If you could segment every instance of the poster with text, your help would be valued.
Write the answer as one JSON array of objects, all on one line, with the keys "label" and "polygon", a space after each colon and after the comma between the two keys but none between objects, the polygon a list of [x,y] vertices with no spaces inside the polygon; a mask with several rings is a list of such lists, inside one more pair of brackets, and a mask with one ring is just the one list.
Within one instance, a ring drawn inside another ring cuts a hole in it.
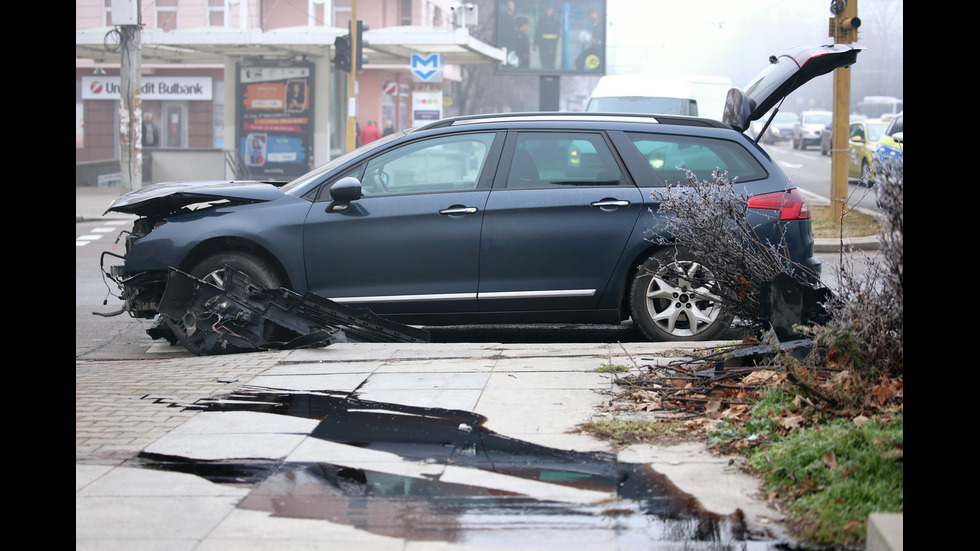
[{"label": "poster with text", "polygon": [[312,113],[313,83],[312,66],[308,64],[285,66],[241,65],[238,69],[238,98],[239,104],[238,153],[251,178],[287,181],[306,173],[312,168],[312,150],[313,120]]},{"label": "poster with text", "polygon": [[505,63],[497,67],[497,71],[503,73],[551,74],[594,74],[601,75],[605,73],[606,32],[606,0],[496,0],[496,45],[506,50]]}]

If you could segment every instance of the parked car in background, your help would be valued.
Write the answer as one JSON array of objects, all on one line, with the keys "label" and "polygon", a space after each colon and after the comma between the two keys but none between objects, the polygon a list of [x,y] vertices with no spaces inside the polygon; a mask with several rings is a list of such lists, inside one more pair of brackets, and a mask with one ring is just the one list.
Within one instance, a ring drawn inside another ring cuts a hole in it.
[{"label": "parked car in background", "polygon": [[901,163],[903,159],[903,116],[904,110],[889,121],[888,125],[880,139],[876,150],[876,154],[880,163],[893,162],[897,162]]},{"label": "parked car in background", "polygon": [[829,123],[834,115],[829,111],[805,111],[801,115],[799,120],[794,124],[792,137],[793,149],[805,150],[808,145],[819,145],[820,141],[825,125]]},{"label": "parked car in background", "polygon": [[821,133],[820,144],[820,149],[821,155],[830,155],[830,153],[833,149],[833,120],[829,120],[825,125]]},{"label": "parked car in background", "polygon": [[849,128],[849,155],[848,172],[849,178],[859,179],[863,183],[868,184],[873,183],[872,170],[879,140],[884,134],[889,122],[879,119],[867,119],[851,122]]},{"label": "parked car in background", "polygon": [[[520,322],[620,322],[629,318],[651,340],[699,340],[716,338],[732,321],[719,297],[711,266],[720,259],[678,255],[661,241],[672,213],[658,211],[654,192],[682,191],[690,175],[709,182],[722,170],[748,199],[749,220],[758,235],[783,242],[779,249],[812,274],[820,274],[820,260],[814,256],[808,202],[780,167],[742,131],[807,80],[855,62],[858,49],[840,45],[795,49],[773,60],[744,92],[733,88],[724,122],[694,117],[582,113],[515,113],[450,118],[390,135],[348,153],[284,185],[259,182],[188,182],[157,184],[119,197],[108,210],[139,216],[126,238],[123,264],[102,268],[120,286],[125,311],[138,318],[155,318],[172,268],[209,283],[220,281],[226,265],[246,274],[257,286],[313,294],[399,322],[423,325]],[[192,342],[199,332],[221,332],[220,320],[161,314],[161,323],[182,342]]]},{"label": "parked car in background", "polygon": [[799,119],[799,115],[795,113],[786,111],[780,111],[774,117],[769,127],[761,140],[763,143],[772,144],[781,141],[788,141],[792,139],[794,127]]}]

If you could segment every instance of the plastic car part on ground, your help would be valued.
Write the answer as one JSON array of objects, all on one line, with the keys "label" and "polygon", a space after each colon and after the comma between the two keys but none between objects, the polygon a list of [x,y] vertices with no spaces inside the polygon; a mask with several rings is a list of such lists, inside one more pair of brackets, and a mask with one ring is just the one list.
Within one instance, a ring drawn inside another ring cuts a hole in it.
[{"label": "plastic car part on ground", "polygon": [[226,266],[221,288],[172,268],[159,307],[162,322],[148,332],[153,338],[166,338],[172,343],[180,342],[185,348],[198,355],[251,351],[259,349],[289,349],[326,346],[340,342],[430,342],[426,331],[379,318],[369,310],[351,308],[312,294],[302,296],[285,288],[271,289],[258,286],[243,273]]}]

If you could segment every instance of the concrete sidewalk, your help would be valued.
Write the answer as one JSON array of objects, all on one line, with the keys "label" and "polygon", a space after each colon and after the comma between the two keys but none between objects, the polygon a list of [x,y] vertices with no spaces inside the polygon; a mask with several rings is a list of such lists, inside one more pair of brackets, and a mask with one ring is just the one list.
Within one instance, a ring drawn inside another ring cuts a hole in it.
[{"label": "concrete sidewalk", "polygon": [[[684,354],[683,346],[650,343],[558,345],[481,344],[341,344],[319,349],[209,357],[190,356],[139,362],[89,362],[76,364],[76,549],[216,549],[331,548],[348,543],[363,549],[477,549],[507,543],[511,549],[636,549],[614,525],[589,529],[595,540],[585,544],[574,530],[554,531],[508,524],[498,530],[501,539],[474,544],[422,541],[377,534],[371,527],[253,510],[245,505],[256,499],[257,488],[213,483],[194,475],[140,468],[133,459],[140,452],[178,457],[209,464],[221,461],[271,461],[280,464],[323,463],[427,481],[484,488],[548,502],[586,504],[606,510],[622,510],[624,501],[611,493],[450,466],[430,461],[415,461],[361,447],[332,444],[310,435],[319,421],[275,416],[266,413],[199,411],[201,402],[236,391],[259,389],[354,396],[363,401],[470,412],[486,417],[485,429],[529,445],[615,457],[615,463],[649,464],[681,491],[697,499],[707,512],[723,515],[744,511],[748,526],[771,542],[781,535],[779,514],[758,497],[758,481],[741,473],[728,457],[713,456],[698,444],[663,447],[644,445],[615,450],[606,442],[573,431],[578,425],[604,415],[601,408],[615,392],[614,376],[594,371],[607,361],[627,365],[666,362],[665,354]],[[506,537],[523,539],[517,546]]]}]

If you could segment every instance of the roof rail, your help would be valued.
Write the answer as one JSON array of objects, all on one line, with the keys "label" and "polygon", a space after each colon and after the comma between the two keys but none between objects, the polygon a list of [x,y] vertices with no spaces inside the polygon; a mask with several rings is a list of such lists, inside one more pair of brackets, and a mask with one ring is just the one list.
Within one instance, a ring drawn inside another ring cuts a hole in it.
[{"label": "roof rail", "polygon": [[425,130],[467,124],[504,121],[553,121],[591,119],[597,119],[620,122],[657,122],[675,124],[712,126],[727,127],[723,123],[709,119],[676,115],[661,115],[641,113],[601,112],[571,112],[550,111],[546,112],[518,112],[465,115],[445,118],[417,128],[414,130]]}]

